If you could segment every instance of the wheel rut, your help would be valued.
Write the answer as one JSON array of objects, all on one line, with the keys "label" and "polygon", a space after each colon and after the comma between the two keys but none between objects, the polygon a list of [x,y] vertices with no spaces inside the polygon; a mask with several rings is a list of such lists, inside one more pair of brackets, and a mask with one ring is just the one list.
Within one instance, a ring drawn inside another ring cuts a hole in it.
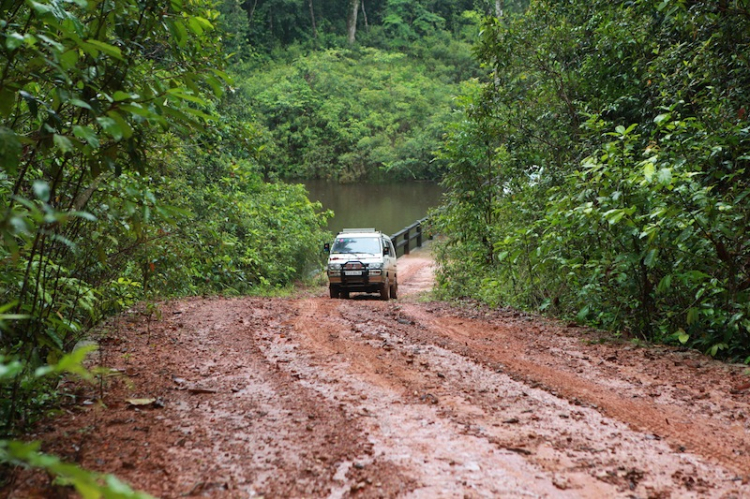
[{"label": "wheel rut", "polygon": [[[323,288],[299,298],[195,298],[162,304],[162,320],[149,323],[146,315],[134,314],[127,329],[102,331],[100,362],[116,372],[98,388],[70,381],[71,402],[60,417],[40,423],[34,434],[46,450],[90,469],[114,474],[157,497],[296,497],[515,498],[519,497],[584,498],[750,497],[750,407],[745,367],[720,364],[693,352],[604,341],[601,333],[515,312],[425,301],[432,283],[433,261],[423,253],[399,260],[399,299],[386,302],[363,294],[347,299],[328,299]],[[45,475],[19,469],[3,493],[9,499],[61,495]],[[132,406],[130,399],[154,399],[152,406]]]}]

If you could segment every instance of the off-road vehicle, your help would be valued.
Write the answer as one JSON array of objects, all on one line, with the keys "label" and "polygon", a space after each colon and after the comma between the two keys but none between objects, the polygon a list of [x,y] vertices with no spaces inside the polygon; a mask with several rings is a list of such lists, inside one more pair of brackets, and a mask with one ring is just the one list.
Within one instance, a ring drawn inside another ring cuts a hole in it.
[{"label": "off-road vehicle", "polygon": [[333,245],[326,243],[323,249],[329,253],[327,271],[331,298],[348,298],[351,292],[379,293],[381,298],[385,300],[397,298],[398,288],[396,255],[394,245],[389,237],[372,228],[345,229],[337,235]]}]

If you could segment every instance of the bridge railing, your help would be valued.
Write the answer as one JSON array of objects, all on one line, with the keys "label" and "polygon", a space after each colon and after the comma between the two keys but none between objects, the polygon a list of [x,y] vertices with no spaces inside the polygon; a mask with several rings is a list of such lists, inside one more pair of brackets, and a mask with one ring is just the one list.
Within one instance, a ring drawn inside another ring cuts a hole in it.
[{"label": "bridge railing", "polygon": [[[432,239],[432,233],[425,234],[425,229],[428,223],[429,218],[424,218],[419,220],[390,236],[395,248],[397,256],[408,255],[411,249],[422,247],[424,238]],[[411,243],[415,240],[415,244]]]}]

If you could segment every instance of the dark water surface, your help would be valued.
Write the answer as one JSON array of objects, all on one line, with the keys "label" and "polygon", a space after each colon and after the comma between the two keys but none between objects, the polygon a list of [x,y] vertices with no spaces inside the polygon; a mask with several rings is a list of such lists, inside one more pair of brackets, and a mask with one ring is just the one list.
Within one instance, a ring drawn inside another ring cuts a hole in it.
[{"label": "dark water surface", "polygon": [[390,235],[426,216],[429,209],[440,205],[442,197],[442,189],[438,184],[427,182],[403,182],[396,184],[340,184],[317,180],[309,180],[302,182],[306,187],[311,201],[320,201],[325,209],[333,210],[336,216],[329,220],[328,229],[335,233],[346,227],[371,227]]}]

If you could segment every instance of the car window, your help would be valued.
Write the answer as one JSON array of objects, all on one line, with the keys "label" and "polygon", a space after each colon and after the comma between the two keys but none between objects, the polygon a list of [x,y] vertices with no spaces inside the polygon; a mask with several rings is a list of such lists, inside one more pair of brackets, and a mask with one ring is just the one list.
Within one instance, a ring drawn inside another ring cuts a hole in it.
[{"label": "car window", "polygon": [[383,239],[383,244],[388,250],[388,252],[389,256],[393,256],[393,250],[390,241]]},{"label": "car window", "polygon": [[374,237],[339,237],[335,241],[331,252],[341,254],[355,254],[359,253],[376,254],[380,253],[380,248],[379,239]]}]

